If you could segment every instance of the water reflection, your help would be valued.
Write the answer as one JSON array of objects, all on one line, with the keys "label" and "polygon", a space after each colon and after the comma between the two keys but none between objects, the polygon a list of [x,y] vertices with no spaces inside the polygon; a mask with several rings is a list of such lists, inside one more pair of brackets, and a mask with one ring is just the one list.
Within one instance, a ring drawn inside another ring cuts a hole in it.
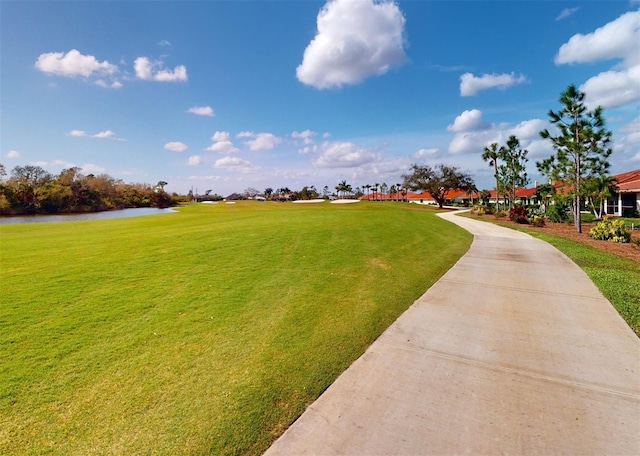
[{"label": "water reflection", "polygon": [[153,208],[132,208],[128,209],[77,214],[34,215],[24,216],[0,216],[0,224],[17,224],[26,223],[49,222],[66,222],[82,220],[92,220],[107,219],[124,218],[175,212],[172,208],[163,209]]}]

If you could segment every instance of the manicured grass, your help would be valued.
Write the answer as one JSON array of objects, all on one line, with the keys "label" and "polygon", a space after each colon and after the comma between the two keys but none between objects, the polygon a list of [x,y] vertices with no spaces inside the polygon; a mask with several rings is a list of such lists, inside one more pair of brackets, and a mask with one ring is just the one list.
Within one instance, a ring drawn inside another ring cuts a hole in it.
[{"label": "manicured grass", "polygon": [[540,231],[528,230],[522,227],[521,230],[530,234],[551,244],[566,255],[580,267],[581,267],[629,325],[634,332],[640,337],[640,263],[612,254],[591,247],[559,236],[551,235]]},{"label": "manicured grass", "polygon": [[386,328],[467,250],[472,236],[434,216],[435,211],[403,203],[305,204],[248,203],[189,206],[173,214],[126,219],[0,226],[0,284],[0,454],[259,454]]}]

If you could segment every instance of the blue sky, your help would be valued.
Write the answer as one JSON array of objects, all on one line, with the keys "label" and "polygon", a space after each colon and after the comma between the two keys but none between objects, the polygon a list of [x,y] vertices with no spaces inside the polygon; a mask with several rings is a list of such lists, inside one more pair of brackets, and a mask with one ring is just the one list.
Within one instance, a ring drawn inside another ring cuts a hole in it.
[{"label": "blue sky", "polygon": [[17,165],[36,164],[54,173],[71,166],[80,166],[85,174],[105,173],[128,182],[168,182],[167,190],[185,193],[191,188],[225,195],[247,189],[321,187],[345,180],[354,187],[374,183],[398,183],[413,163],[457,165],[473,175],[479,188],[493,188],[492,169],[480,158],[483,148],[493,141],[502,144],[514,133],[529,152],[529,176],[540,180],[534,162],[552,154],[550,146],[537,135],[547,124],[548,109],[559,109],[558,96],[571,82],[586,92],[590,106],[602,105],[613,137],[612,173],[640,168],[640,4],[637,0],[603,1],[407,1],[335,0],[327,2],[305,1],[208,1],[0,2],[1,74],[0,161],[9,170]]}]

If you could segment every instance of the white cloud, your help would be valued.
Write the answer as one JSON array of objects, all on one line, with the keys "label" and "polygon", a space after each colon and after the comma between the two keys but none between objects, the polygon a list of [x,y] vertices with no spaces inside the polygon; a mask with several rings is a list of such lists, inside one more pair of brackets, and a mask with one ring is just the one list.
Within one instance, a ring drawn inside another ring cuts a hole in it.
[{"label": "white cloud", "polygon": [[5,156],[7,158],[16,158],[20,157],[20,153],[18,151],[14,150],[10,150]]},{"label": "white cloud", "polygon": [[127,141],[122,138],[116,137],[114,132],[110,130],[106,130],[92,135],[88,134],[84,131],[80,130],[75,130],[75,129],[66,134],[69,136],[76,137],[90,137],[100,139],[109,139],[119,141]]},{"label": "white cloud", "polygon": [[475,109],[470,110],[466,110],[458,116],[456,118],[453,124],[447,127],[448,131],[456,132],[480,130],[489,128],[490,124],[482,120],[482,111]]},{"label": "white cloud", "polygon": [[187,165],[191,166],[201,165],[202,161],[201,157],[197,155],[194,155],[189,157]]},{"label": "white cloud", "polygon": [[183,152],[187,150],[188,146],[185,144],[181,142],[168,142],[164,145],[164,149],[175,152]]},{"label": "white cloud", "polygon": [[556,64],[584,63],[612,59],[623,59],[628,67],[640,62],[640,11],[628,12],[590,33],[585,35],[577,34],[571,37],[568,42],[561,46],[554,60]]},{"label": "white cloud", "polygon": [[159,46],[166,47],[171,46],[171,44],[168,40],[164,40],[164,39],[159,42],[158,43]]},{"label": "white cloud", "polygon": [[217,131],[212,135],[211,140],[217,142],[225,141],[229,141],[230,140],[230,136],[229,132],[223,131]]},{"label": "white cloud", "polygon": [[577,34],[571,37],[568,42],[561,46],[554,60],[556,64],[564,64],[587,63],[604,60],[622,60],[619,64],[609,71],[603,72],[587,80],[579,89],[587,94],[585,101],[590,108],[600,105],[607,108],[624,106],[640,100],[640,11],[628,12],[590,33],[585,35]]},{"label": "white cloud", "polygon": [[146,57],[137,57],[134,62],[134,67],[136,75],[139,79],[166,82],[187,81],[188,77],[185,65],[179,65],[175,67],[173,71],[164,68],[164,63],[160,61],[153,62]]},{"label": "white cloud", "polygon": [[272,149],[283,141],[281,139],[270,133],[259,133],[254,136],[254,139],[249,140],[244,143],[253,151],[268,150]]},{"label": "white cloud", "polygon": [[578,89],[586,94],[585,103],[591,108],[598,106],[609,108],[624,106],[640,100],[640,64],[621,71],[613,70],[601,73],[589,79]]},{"label": "white cloud", "polygon": [[215,143],[204,150],[209,151],[217,152],[225,154],[237,152],[240,151],[233,144],[230,140],[230,136],[229,132],[223,131],[216,131],[211,139]]},{"label": "white cloud", "polygon": [[[623,153],[635,151],[640,158],[639,146],[640,142],[640,116],[638,116],[629,123],[619,128],[617,132],[623,135],[620,139],[616,141],[616,146],[619,146]],[[616,147],[616,152],[618,152],[618,147]]]},{"label": "white cloud", "polygon": [[255,136],[253,132],[249,131],[242,131],[236,135],[236,138],[250,138]]},{"label": "white cloud", "polygon": [[213,110],[210,106],[198,106],[187,109],[187,112],[202,116],[206,116],[213,117],[215,114]]},{"label": "white cloud", "polygon": [[101,62],[91,55],[83,55],[77,49],[73,49],[66,53],[60,52],[43,53],[39,56],[35,64],[36,69],[45,73],[68,77],[75,77],[80,76],[86,78],[93,76],[106,76],[115,74],[118,70],[117,66],[112,64],[105,60]]},{"label": "white cloud", "polygon": [[503,90],[513,85],[525,83],[529,80],[523,75],[516,76],[513,72],[509,74],[484,74],[478,78],[471,73],[465,73],[460,78],[460,96],[475,96],[479,91],[489,89],[494,87]]},{"label": "white cloud", "polygon": [[98,138],[103,138],[101,139],[108,138],[113,138],[115,134],[110,130],[105,130],[107,131],[100,132],[94,135],[93,136],[93,137]]},{"label": "white cloud", "polygon": [[573,8],[567,8],[563,9],[559,15],[554,19],[558,21],[562,20],[571,16],[580,10],[580,7],[575,7]]},{"label": "white cloud", "polygon": [[351,168],[359,166],[380,160],[379,154],[373,149],[360,146],[350,142],[325,142],[320,146],[316,146],[314,152],[319,152],[320,156],[312,162],[316,167],[325,168]]},{"label": "white cloud", "polygon": [[484,148],[495,142],[503,146],[511,135],[515,135],[520,140],[520,144],[523,149],[529,150],[531,156],[535,156],[543,153],[552,152],[551,147],[547,145],[548,141],[542,140],[539,135],[540,131],[548,127],[548,123],[540,119],[532,119],[521,122],[513,127],[504,124],[496,125],[492,125],[491,128],[479,131],[469,131],[457,132],[452,139],[449,145],[448,152],[451,154],[481,154]]},{"label": "white cloud", "polygon": [[404,64],[408,60],[404,50],[404,31],[405,19],[397,4],[389,1],[359,0],[329,0],[320,11],[317,18],[317,34],[304,51],[303,60],[296,70],[297,78],[303,83],[319,89],[323,89],[358,83],[370,76],[384,74],[391,68]]},{"label": "white cloud", "polygon": [[234,153],[240,150],[234,146],[232,142],[228,141],[220,141],[213,144],[205,149],[207,151],[218,152],[224,154],[230,153]]},{"label": "white cloud", "polygon": [[248,161],[244,160],[237,157],[224,157],[217,160],[216,161],[213,166],[216,168],[225,169],[236,172],[247,173],[252,171],[256,168]]},{"label": "white cloud", "polygon": [[437,148],[421,149],[420,149],[412,155],[412,158],[420,160],[421,159],[427,159],[432,158],[438,155],[440,151],[440,149],[436,147]]},{"label": "white cloud", "polygon": [[291,133],[291,137],[297,139],[302,139],[305,145],[306,144],[313,144],[313,142],[312,137],[318,134],[308,129],[301,132],[299,132],[295,131]]},{"label": "white cloud", "polygon": [[106,169],[100,166],[94,164],[88,163],[81,165],[80,167],[82,171],[83,174],[101,174],[106,172]]}]

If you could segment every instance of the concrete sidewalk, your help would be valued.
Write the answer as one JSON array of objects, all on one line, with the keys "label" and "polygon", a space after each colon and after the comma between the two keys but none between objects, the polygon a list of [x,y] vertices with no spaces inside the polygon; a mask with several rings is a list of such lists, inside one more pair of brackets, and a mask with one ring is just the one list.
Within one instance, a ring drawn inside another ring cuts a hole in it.
[{"label": "concrete sidewalk", "polygon": [[505,454],[640,455],[640,341],[580,268],[550,245],[525,234],[490,224],[445,213],[440,215],[476,235],[468,253],[402,315],[390,328],[326,390],[265,454],[269,455],[394,455]]}]

